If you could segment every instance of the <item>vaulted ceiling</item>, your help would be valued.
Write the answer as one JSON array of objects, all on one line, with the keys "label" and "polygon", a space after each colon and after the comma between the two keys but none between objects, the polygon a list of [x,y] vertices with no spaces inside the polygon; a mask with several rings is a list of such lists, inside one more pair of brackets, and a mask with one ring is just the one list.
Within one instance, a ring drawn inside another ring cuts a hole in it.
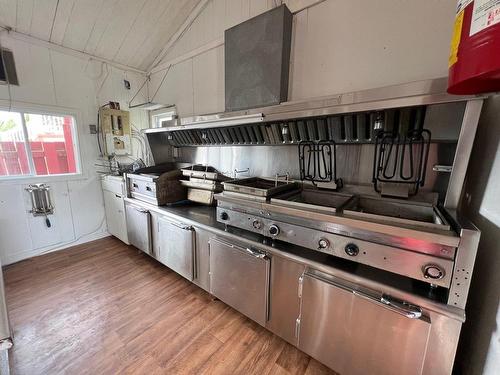
[{"label": "vaulted ceiling", "polygon": [[142,70],[147,70],[171,38],[186,20],[200,0],[0,0],[0,25],[11,27],[14,31],[34,37],[39,39]]}]

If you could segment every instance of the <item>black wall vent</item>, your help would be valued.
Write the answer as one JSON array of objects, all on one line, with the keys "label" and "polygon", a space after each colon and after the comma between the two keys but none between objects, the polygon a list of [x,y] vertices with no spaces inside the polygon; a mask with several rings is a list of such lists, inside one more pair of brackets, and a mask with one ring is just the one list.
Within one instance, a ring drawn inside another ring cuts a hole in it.
[{"label": "black wall vent", "polygon": [[12,51],[2,48],[0,51],[0,82],[4,82],[13,85],[19,85],[15,64],[14,57]]}]

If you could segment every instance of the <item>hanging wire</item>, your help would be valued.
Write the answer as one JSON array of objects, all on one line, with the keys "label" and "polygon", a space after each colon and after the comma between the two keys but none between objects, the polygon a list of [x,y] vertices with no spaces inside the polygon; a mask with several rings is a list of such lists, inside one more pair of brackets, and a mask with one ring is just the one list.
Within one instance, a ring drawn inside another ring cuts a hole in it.
[{"label": "hanging wire", "polygon": [[[149,74],[146,78],[146,80],[144,82],[137,91],[129,102],[129,107],[133,106],[131,104],[133,101],[141,91],[146,84],[148,85],[148,93],[149,91],[149,86],[150,76]],[[149,98],[149,93],[148,96]]]},{"label": "hanging wire", "polygon": [[151,98],[150,101],[152,102],[156,96],[159,90],[163,84],[172,66],[172,64],[170,64],[166,69],[165,73],[162,78],[162,79],[155,92]]}]

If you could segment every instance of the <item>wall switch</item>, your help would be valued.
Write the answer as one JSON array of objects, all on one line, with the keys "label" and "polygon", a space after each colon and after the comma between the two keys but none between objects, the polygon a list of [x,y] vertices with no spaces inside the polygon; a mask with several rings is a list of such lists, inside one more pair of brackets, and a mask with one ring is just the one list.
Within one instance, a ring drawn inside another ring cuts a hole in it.
[{"label": "wall switch", "polygon": [[90,124],[89,127],[90,134],[97,134],[97,126],[93,124]]}]

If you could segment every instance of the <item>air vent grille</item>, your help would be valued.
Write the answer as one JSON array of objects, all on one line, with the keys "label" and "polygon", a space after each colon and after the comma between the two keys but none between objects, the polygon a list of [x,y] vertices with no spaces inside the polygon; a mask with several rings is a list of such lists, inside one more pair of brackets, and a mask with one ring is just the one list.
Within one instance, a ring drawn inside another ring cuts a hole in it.
[{"label": "air vent grille", "polygon": [[15,64],[14,57],[12,51],[8,50],[9,49],[0,48],[0,81],[8,83],[11,85],[19,85]]},{"label": "air vent grille", "polygon": [[[348,143],[374,143],[376,132],[380,130],[403,134],[413,129],[422,129],[425,115],[425,107],[415,107],[411,108],[394,109],[377,112],[367,112],[309,119],[241,125],[229,127],[171,131],[170,144],[177,147],[188,146],[222,146],[245,145],[278,145],[297,144],[303,141],[333,141],[337,144]],[[377,122],[382,118],[381,127],[377,127]]]}]

